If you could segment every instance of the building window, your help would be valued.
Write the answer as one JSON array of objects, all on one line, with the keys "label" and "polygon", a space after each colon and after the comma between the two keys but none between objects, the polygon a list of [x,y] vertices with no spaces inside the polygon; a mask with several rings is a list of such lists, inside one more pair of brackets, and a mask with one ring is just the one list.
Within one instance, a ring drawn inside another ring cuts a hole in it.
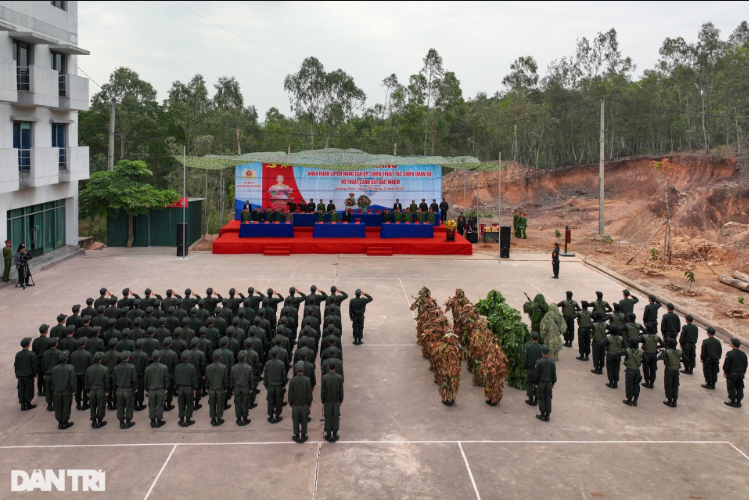
[{"label": "building window", "polygon": [[31,254],[37,256],[65,246],[65,199],[7,211],[7,234],[13,247],[17,248],[20,243],[24,243]]},{"label": "building window", "polygon": [[32,53],[30,44],[21,41],[13,40],[13,59],[16,63],[17,69],[17,90],[30,90],[30,84],[29,67],[31,63],[31,53]]},{"label": "building window", "polygon": [[63,1],[51,1],[51,4],[52,6],[65,11],[67,6],[66,5],[67,2]]},{"label": "building window", "polygon": [[66,96],[66,56],[63,54],[57,52],[51,51],[51,65],[52,69],[58,72],[58,78],[59,96]]},{"label": "building window", "polygon": [[67,171],[67,147],[66,149],[67,140],[66,142],[67,124],[52,124],[52,147],[55,147],[59,149],[59,171]]},{"label": "building window", "polygon": [[30,171],[31,148],[31,123],[27,122],[13,122],[13,148],[18,149],[18,165],[19,171],[24,172]]}]

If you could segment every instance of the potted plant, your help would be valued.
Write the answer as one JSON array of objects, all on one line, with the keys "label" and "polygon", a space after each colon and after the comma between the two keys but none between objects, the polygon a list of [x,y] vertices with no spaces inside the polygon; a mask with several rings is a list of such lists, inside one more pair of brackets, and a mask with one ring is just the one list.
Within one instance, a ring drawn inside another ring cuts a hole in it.
[{"label": "potted plant", "polygon": [[455,235],[457,226],[457,222],[453,220],[449,220],[445,222],[446,234],[446,241],[455,241]]}]

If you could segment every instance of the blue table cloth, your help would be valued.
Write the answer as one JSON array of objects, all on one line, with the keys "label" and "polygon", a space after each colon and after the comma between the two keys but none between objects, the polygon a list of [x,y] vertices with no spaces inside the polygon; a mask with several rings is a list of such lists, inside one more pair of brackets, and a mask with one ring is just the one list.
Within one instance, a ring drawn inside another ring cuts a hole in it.
[{"label": "blue table cloth", "polygon": [[267,224],[263,223],[253,224],[248,223],[246,224],[240,224],[239,237],[241,238],[256,237],[284,237],[293,238],[294,236],[293,224],[284,223],[274,224],[269,223]]},{"label": "blue table cloth", "polygon": [[434,226],[430,224],[399,224],[392,223],[388,224],[383,224],[381,227],[380,238],[433,238],[433,230]]},{"label": "blue table cloth", "polygon": [[[352,213],[352,224],[358,218],[367,227],[381,227],[382,223],[382,214],[364,214]],[[295,227],[313,227],[317,220],[317,214],[299,213],[294,213],[293,215]],[[435,225],[439,225],[440,221],[440,213],[435,213]],[[241,211],[237,210],[235,213],[235,220],[241,220]],[[326,213],[325,218],[326,222],[329,221],[330,216]],[[339,210],[339,222],[343,212]],[[415,220],[415,216],[411,213],[413,220]]]},{"label": "blue table cloth", "polygon": [[313,238],[365,238],[366,234],[365,229],[365,225],[361,223],[357,224],[353,223],[344,224],[340,223],[333,224],[327,223],[322,223],[313,225]]}]

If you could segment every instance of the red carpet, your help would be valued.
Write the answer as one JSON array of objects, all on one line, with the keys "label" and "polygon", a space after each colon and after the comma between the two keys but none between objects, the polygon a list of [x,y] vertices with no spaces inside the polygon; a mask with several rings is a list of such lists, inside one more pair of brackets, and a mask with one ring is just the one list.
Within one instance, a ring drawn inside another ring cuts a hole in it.
[{"label": "red carpet", "polygon": [[419,238],[385,239],[379,238],[379,228],[367,228],[366,238],[312,238],[312,228],[295,228],[295,238],[239,238],[239,221],[232,221],[221,229],[220,237],[213,243],[213,254],[284,254],[285,248],[292,254],[360,254],[379,255],[400,254],[423,255],[472,255],[472,245],[457,233],[454,243],[445,241],[443,226],[435,229],[435,239]]}]

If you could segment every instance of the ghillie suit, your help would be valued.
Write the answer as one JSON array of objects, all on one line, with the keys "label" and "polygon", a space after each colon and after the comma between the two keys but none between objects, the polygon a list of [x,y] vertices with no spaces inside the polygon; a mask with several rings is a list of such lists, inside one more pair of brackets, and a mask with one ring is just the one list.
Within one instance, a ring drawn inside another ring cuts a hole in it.
[{"label": "ghillie suit", "polygon": [[458,391],[461,372],[461,361],[463,358],[463,350],[456,335],[449,330],[442,338],[438,348],[434,352],[434,359],[435,375],[438,379],[439,393],[443,403],[448,406],[454,406]]},{"label": "ghillie suit", "polygon": [[446,308],[445,312],[452,311],[453,321],[453,332],[458,335],[463,345],[468,345],[469,337],[472,326],[465,324],[465,316],[467,312],[464,308],[471,305],[470,301],[466,298],[463,290],[459,288],[455,291],[455,296],[451,297],[445,304]]},{"label": "ghillie suit", "polygon": [[[506,357],[500,346],[494,343],[490,343],[487,355],[483,362],[481,362],[477,371],[481,372],[482,377],[485,381],[484,389],[484,393],[487,398],[486,403],[493,407],[500,402],[503,396],[503,389],[504,381],[508,374],[508,362]],[[474,374],[474,380],[477,375]]]},{"label": "ghillie suit", "polygon": [[531,322],[531,331],[539,331],[540,327],[540,323],[544,316],[549,310],[549,306],[546,302],[543,295],[539,293],[535,297],[533,301],[528,301],[523,305],[523,310],[528,316]]},{"label": "ghillie suit", "polygon": [[563,316],[558,309],[557,305],[552,303],[549,307],[549,311],[540,322],[540,328],[539,335],[543,343],[549,347],[549,357],[555,361],[559,361],[559,353],[562,349],[563,343],[561,337],[567,331],[567,326]]},{"label": "ghillie suit", "polygon": [[430,290],[424,286],[420,291],[418,297],[410,307],[411,310],[418,309],[417,322],[417,342],[422,348],[422,356],[429,359],[429,353],[427,347],[428,340],[433,341],[438,340],[443,332],[436,334],[426,326],[437,318],[442,314],[435,300],[431,298]]}]

